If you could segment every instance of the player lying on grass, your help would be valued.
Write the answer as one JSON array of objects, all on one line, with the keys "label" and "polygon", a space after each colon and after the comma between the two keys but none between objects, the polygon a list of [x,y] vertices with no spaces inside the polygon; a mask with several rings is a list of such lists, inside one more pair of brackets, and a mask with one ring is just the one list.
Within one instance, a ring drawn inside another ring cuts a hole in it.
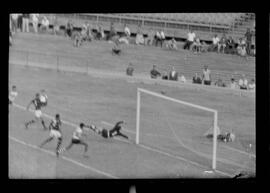
[{"label": "player lying on grass", "polygon": [[124,121],[120,121],[118,122],[117,122],[113,128],[109,130],[104,128],[98,128],[98,127],[94,125],[86,126],[87,127],[95,132],[105,138],[112,138],[116,136],[120,136],[125,138],[128,139],[128,136],[127,136],[120,132],[120,131],[122,127],[122,123],[123,125]]},{"label": "player lying on grass", "polygon": [[44,141],[39,147],[41,148],[42,147],[46,144],[51,141],[55,138],[58,140],[56,150],[56,154],[58,158],[59,154],[59,150],[62,143],[62,133],[60,129],[60,127],[62,123],[60,117],[59,113],[58,115],[57,113],[55,116],[55,119],[52,120],[49,126],[50,134],[49,133],[49,138]]},{"label": "player lying on grass", "polygon": [[[226,143],[227,142],[233,142],[235,139],[235,135],[231,129],[231,132],[227,132],[224,134],[218,134],[217,137],[218,140]],[[213,134],[207,134],[206,137],[209,138],[213,138]]]},{"label": "player lying on grass", "polygon": [[82,131],[84,131],[84,127],[85,127],[84,123],[80,123],[80,124],[75,130],[73,133],[73,135],[70,143],[67,147],[60,150],[60,152],[67,151],[75,144],[79,145],[83,145],[84,147],[84,157],[89,157],[86,154],[86,153],[88,149],[88,145],[82,138],[82,136],[86,136],[86,134]]},{"label": "player lying on grass", "polygon": [[34,99],[30,101],[30,102],[26,109],[28,111],[31,104],[33,104],[35,108],[35,119],[31,120],[30,121],[25,123],[25,128],[28,129],[28,126],[38,121],[39,120],[41,120],[41,122],[43,126],[44,130],[47,130],[47,126],[46,128],[45,123],[42,117],[42,113],[41,110],[42,104],[40,100],[40,95],[41,94],[37,93]]},{"label": "player lying on grass", "polygon": [[9,93],[9,104],[12,105],[14,101],[18,94],[17,90],[15,85],[13,85],[10,92]]}]

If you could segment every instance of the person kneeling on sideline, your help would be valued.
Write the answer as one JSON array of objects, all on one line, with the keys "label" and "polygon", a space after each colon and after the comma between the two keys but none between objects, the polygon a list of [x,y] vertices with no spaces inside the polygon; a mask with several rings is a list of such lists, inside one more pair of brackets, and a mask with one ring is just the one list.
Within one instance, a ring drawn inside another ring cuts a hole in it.
[{"label": "person kneeling on sideline", "polygon": [[96,133],[100,135],[104,138],[112,138],[116,136],[120,136],[125,138],[128,139],[128,136],[127,136],[120,132],[120,131],[122,128],[122,126],[120,125],[124,124],[124,121],[118,121],[112,129],[99,128],[93,124],[89,126],[85,126],[92,130]]}]

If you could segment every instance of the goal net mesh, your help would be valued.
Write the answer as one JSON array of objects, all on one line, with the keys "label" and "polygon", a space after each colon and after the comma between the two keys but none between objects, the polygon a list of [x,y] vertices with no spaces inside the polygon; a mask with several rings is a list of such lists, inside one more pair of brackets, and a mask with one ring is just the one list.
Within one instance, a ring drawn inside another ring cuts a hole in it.
[{"label": "goal net mesh", "polygon": [[213,139],[205,137],[208,134],[213,134],[213,126],[214,116],[213,112],[210,112],[174,102],[158,97],[141,92],[140,107],[140,120],[139,143],[159,150],[171,154],[171,155],[198,163],[203,166],[211,168],[213,155]]}]

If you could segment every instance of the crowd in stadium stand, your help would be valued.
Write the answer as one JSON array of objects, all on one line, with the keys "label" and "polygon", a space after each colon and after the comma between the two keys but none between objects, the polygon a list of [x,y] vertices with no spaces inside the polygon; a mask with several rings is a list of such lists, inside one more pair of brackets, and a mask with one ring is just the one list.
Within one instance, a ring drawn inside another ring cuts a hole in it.
[{"label": "crowd in stadium stand", "polygon": [[[213,83],[212,82],[211,72],[208,67],[209,66],[205,65],[202,71],[201,77],[198,73],[195,73],[195,76],[193,76],[192,81],[193,84],[198,84],[209,85],[207,86],[213,85],[219,87],[227,87],[233,89],[239,89],[255,91],[255,81],[253,78],[249,83],[245,75],[243,74],[237,83],[235,79],[231,77],[231,82],[227,85],[222,79],[222,77],[218,73],[217,76],[218,76],[217,80]],[[160,77],[160,78],[164,80],[168,80],[179,81],[184,83],[187,82],[187,81],[184,75],[178,75],[178,72],[174,69],[173,65],[168,73],[167,71],[166,71],[162,73],[158,70],[156,65],[153,65],[153,67],[150,71],[150,78],[152,79],[156,79]],[[134,69],[132,66],[132,71],[133,73]],[[127,68],[131,68],[130,66]],[[132,72],[131,75],[132,77]]]},{"label": "crowd in stadium stand", "polygon": [[[209,52],[213,52],[229,54],[237,54],[244,57],[248,55],[253,56],[255,55],[255,49],[252,49],[252,40],[253,34],[249,28],[248,28],[244,36],[235,41],[231,36],[227,37],[226,34],[219,36],[217,34],[213,36],[211,45],[207,45],[205,41],[200,40],[200,39],[193,30],[189,30],[187,34],[187,38],[183,48],[191,51],[195,53]],[[94,29],[87,21],[82,25],[80,30],[75,29],[74,24],[72,20],[69,19],[65,27],[65,36],[68,37],[74,41],[74,46],[77,47],[81,46],[85,42],[90,42],[94,39],[99,40],[106,40],[113,43],[112,52],[113,55],[120,55],[121,51],[121,44],[129,44],[131,41],[131,31],[128,25],[124,23],[123,31],[119,36],[112,22],[111,24],[109,33],[106,36],[103,27],[99,23]],[[29,32],[29,23],[32,24],[34,33],[44,33],[49,31],[50,23],[52,20],[53,28],[53,33],[56,34],[59,30],[59,26],[57,22],[57,18],[53,15],[50,21],[45,15],[41,17],[39,14],[27,14],[10,14],[10,22],[9,45],[12,46],[12,36],[18,31],[25,32]],[[216,82],[212,83],[211,72],[205,65],[201,76],[196,73],[191,82],[195,84],[214,85],[220,87],[228,87],[235,89],[255,90],[255,80],[253,79],[249,82],[244,74],[237,82],[234,78],[231,78],[230,84],[226,85],[222,78],[218,77]],[[178,50],[177,43],[174,38],[167,40],[163,30],[156,30],[150,29],[146,38],[142,32],[140,24],[136,33],[135,44],[161,47],[161,48],[165,47],[172,50]],[[162,73],[158,71],[156,65],[153,65],[153,67],[150,71],[150,78],[155,79],[159,78],[167,80],[186,82],[186,79],[182,73],[180,76],[173,66],[170,71]],[[130,63],[126,70],[126,74],[129,76],[133,76],[134,68],[133,64]]]}]

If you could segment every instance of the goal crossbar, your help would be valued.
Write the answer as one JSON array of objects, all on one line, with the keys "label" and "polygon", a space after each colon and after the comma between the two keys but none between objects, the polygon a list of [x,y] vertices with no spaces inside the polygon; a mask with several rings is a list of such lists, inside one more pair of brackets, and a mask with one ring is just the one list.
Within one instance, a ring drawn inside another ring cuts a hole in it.
[{"label": "goal crossbar", "polygon": [[218,111],[214,109],[191,103],[173,98],[154,92],[140,88],[137,88],[137,103],[136,122],[136,144],[139,144],[139,140],[140,124],[140,115],[141,93],[144,93],[167,100],[178,103],[195,108],[210,112],[214,114],[213,130],[213,154],[212,165],[212,169],[216,170],[216,162],[217,142],[217,137],[218,117]]}]

